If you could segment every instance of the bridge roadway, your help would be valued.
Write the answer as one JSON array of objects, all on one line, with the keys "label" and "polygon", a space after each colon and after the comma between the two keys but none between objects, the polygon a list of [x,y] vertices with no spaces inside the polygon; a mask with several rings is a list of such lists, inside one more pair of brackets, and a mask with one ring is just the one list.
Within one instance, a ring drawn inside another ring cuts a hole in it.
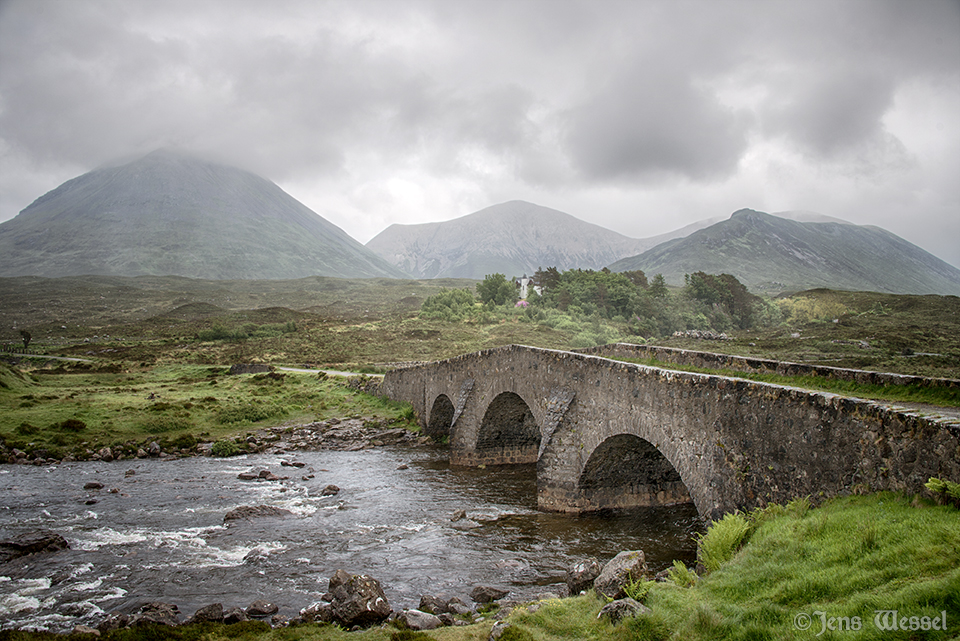
[{"label": "bridge roadway", "polygon": [[682,372],[622,362],[593,355],[513,345],[387,372],[381,389],[387,397],[411,402],[426,435],[449,438],[451,464],[467,466],[537,463],[538,508],[549,511],[576,512],[693,501],[702,517],[717,518],[726,512],[809,496],[812,500],[857,491],[894,490],[917,494],[931,476],[960,480],[960,425],[950,418],[922,416],[897,407],[842,396],[715,375]]}]

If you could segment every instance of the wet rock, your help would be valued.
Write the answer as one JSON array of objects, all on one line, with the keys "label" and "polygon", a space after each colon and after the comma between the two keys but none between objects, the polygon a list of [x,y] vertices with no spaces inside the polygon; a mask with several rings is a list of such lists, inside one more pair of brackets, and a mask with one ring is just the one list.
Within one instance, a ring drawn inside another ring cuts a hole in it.
[{"label": "wet rock", "polygon": [[280,518],[294,515],[291,511],[273,506],[262,505],[256,506],[240,506],[228,512],[224,517],[224,521],[260,518]]},{"label": "wet rock", "polygon": [[508,591],[488,586],[477,586],[471,591],[470,596],[476,603],[483,604],[498,600],[504,597],[509,593]]},{"label": "wet rock", "polygon": [[237,478],[240,480],[250,481],[252,480],[256,480],[260,478],[259,473],[252,471],[246,471],[238,474]]},{"label": "wet rock", "polygon": [[127,614],[119,613],[114,613],[107,617],[98,624],[97,629],[103,634],[113,631],[129,627],[130,623],[130,618]]},{"label": "wet rock", "polygon": [[76,625],[73,629],[72,633],[76,635],[92,635],[96,637],[100,637],[101,633],[98,629],[94,628],[84,625]]},{"label": "wet rock", "polygon": [[91,481],[84,484],[83,489],[88,490],[98,490],[103,488],[104,484],[100,482],[96,481]]},{"label": "wet rock", "polygon": [[0,540],[0,564],[30,554],[54,552],[70,548],[68,542],[60,535],[48,530],[42,529],[21,534],[6,540]]},{"label": "wet rock", "polygon": [[281,478],[269,470],[261,470],[259,473],[259,478],[269,481],[277,481]]},{"label": "wet rock", "polygon": [[148,455],[152,457],[159,457],[162,453],[162,449],[155,440],[148,445],[147,450]]},{"label": "wet rock", "polygon": [[125,478],[129,478],[135,476],[136,474],[135,470],[131,469],[129,469],[125,472],[124,476]]},{"label": "wet rock", "polygon": [[465,510],[462,509],[455,511],[451,518],[451,522],[457,522],[466,518],[467,514]]},{"label": "wet rock", "polygon": [[279,607],[277,605],[265,600],[257,600],[246,608],[246,613],[249,617],[260,618],[266,617],[275,614],[279,611]]},{"label": "wet rock", "polygon": [[351,575],[343,570],[339,570],[330,578],[328,591],[331,597],[332,614],[336,622],[348,628],[355,626],[364,627],[382,622],[390,615],[391,609],[379,581],[366,575]]},{"label": "wet rock", "polygon": [[571,595],[578,595],[582,591],[590,589],[594,584],[595,579],[600,575],[602,568],[600,564],[596,558],[591,557],[574,565],[567,570],[566,577],[566,583]]},{"label": "wet rock", "polygon": [[447,602],[437,596],[429,595],[422,595],[420,601],[418,608],[419,611],[434,614],[448,613]]},{"label": "wet rock", "polygon": [[159,602],[153,602],[142,606],[138,612],[131,617],[129,627],[138,627],[148,625],[163,625],[172,627],[179,625],[179,610],[176,605]]},{"label": "wet rock", "polygon": [[224,611],[221,603],[215,603],[199,608],[185,623],[190,624],[208,622],[222,622],[224,619]]},{"label": "wet rock", "polygon": [[340,488],[336,485],[330,484],[323,488],[321,492],[321,496],[335,496],[340,492]]},{"label": "wet rock", "polygon": [[473,610],[457,597],[454,597],[447,602],[447,611],[452,614],[461,615],[468,615],[473,614]]},{"label": "wet rock", "polygon": [[642,550],[621,552],[604,566],[600,574],[594,581],[594,589],[600,594],[612,599],[618,599],[627,596],[623,589],[627,583],[639,580],[649,573],[644,554]]},{"label": "wet rock", "polygon": [[109,462],[114,460],[114,457],[111,448],[105,447],[99,450],[96,455],[96,458],[103,461]]},{"label": "wet rock", "polygon": [[238,607],[234,607],[224,611],[223,623],[228,625],[249,620],[244,610]]},{"label": "wet rock", "polygon": [[409,465],[404,463],[402,463],[398,465],[396,469],[399,470],[405,470],[409,469]]},{"label": "wet rock", "polygon": [[650,613],[652,611],[642,604],[631,598],[627,597],[626,598],[615,600],[605,605],[600,611],[597,618],[607,617],[614,624],[618,624],[622,619],[634,617],[640,614]]},{"label": "wet rock", "polygon": [[432,630],[442,626],[441,620],[433,614],[420,611],[414,609],[402,611],[396,618],[410,629],[415,631]]}]

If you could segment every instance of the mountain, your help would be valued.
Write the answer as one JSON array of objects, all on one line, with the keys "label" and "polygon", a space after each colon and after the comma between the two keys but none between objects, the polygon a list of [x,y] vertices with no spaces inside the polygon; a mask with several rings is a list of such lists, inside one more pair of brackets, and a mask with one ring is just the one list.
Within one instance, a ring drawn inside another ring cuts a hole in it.
[{"label": "mountain", "polygon": [[[747,209],[736,212],[728,219],[680,238],[662,244],[639,255],[617,261],[609,266],[612,271],[642,270],[650,276],[661,272],[669,284],[684,284],[684,275],[698,271],[733,274],[752,291],[779,292],[824,287],[837,289],[909,294],[945,294],[960,295],[960,270],[907,241],[879,227],[861,226],[843,222],[802,222]],[[805,212],[800,218],[819,220]]]},{"label": "mountain", "polygon": [[66,182],[38,199],[12,219],[0,224],[0,276],[36,275],[50,277],[85,274],[129,276],[170,275],[209,279],[292,279],[316,275],[342,277],[407,277],[354,239],[267,180],[246,171],[161,149],[126,164],[100,168]]},{"label": "mountain", "polygon": [[499,272],[508,276],[532,275],[539,267],[598,269],[621,258],[637,254],[680,235],[684,235],[710,223],[698,223],[678,231],[646,239],[633,239],[559,211],[517,200],[492,206],[462,217],[443,222],[408,225],[393,224],[367,243],[368,248],[398,268],[418,278],[454,277],[480,279],[486,275]]}]

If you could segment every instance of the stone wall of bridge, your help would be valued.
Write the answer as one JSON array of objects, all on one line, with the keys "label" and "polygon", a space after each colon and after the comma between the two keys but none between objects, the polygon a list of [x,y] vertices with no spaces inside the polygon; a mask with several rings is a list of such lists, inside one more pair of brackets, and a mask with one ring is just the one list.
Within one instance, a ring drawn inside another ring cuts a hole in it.
[{"label": "stone wall of bridge", "polygon": [[591,355],[511,345],[387,373],[382,388],[387,397],[411,402],[424,429],[449,436],[451,464],[472,465],[537,461],[538,507],[547,510],[573,512],[693,500],[702,516],[714,518],[723,513],[808,496],[815,499],[848,492],[888,489],[919,493],[931,475],[960,480],[960,426],[932,418],[912,415],[866,401],[720,376],[678,372],[606,359]]}]

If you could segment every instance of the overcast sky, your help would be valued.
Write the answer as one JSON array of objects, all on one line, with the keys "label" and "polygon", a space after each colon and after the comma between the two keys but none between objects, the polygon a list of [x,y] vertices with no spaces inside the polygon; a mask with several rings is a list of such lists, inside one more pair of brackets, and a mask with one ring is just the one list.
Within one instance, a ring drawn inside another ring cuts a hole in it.
[{"label": "overcast sky", "polygon": [[203,154],[261,174],[363,243],[391,224],[449,220],[505,200],[522,199],[561,210],[633,237],[645,237],[747,207],[764,211],[803,210],[884,227],[960,267],[960,0],[691,0],[687,1],[441,0],[244,1],[240,0],[0,0],[0,221],[7,220],[48,190],[105,162],[167,146]]}]

